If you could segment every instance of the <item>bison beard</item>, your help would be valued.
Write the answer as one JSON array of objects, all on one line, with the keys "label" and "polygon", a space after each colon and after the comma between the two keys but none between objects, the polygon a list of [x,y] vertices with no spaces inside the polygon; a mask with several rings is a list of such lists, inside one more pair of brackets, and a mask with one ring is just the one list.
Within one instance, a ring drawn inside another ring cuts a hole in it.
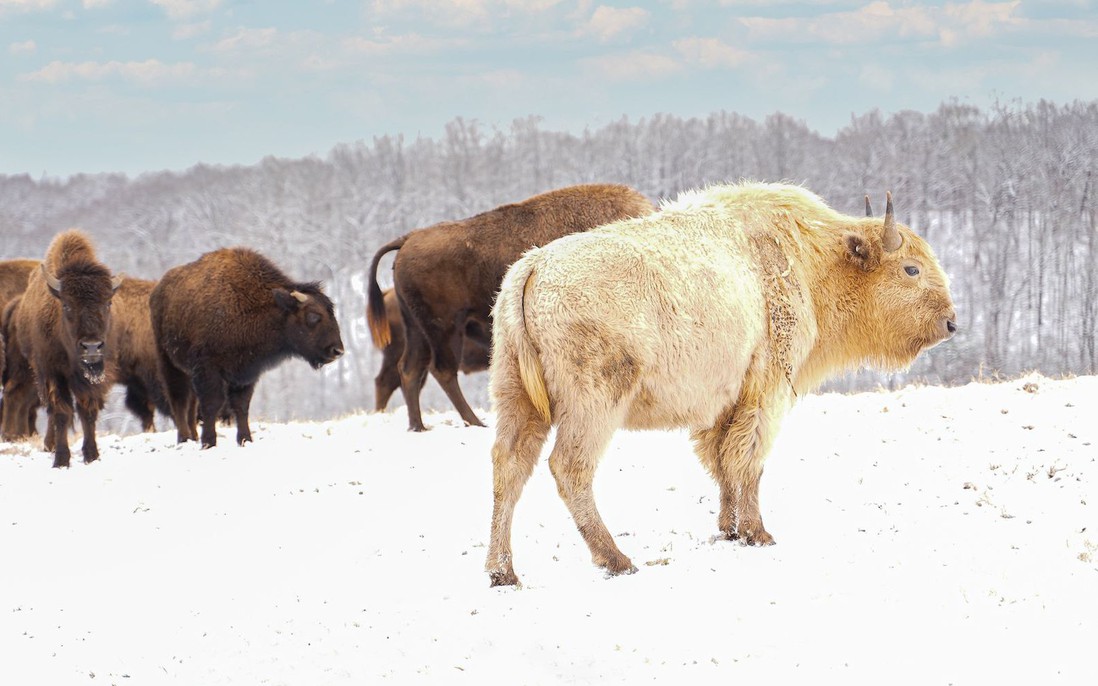
[{"label": "bison beard", "polygon": [[613,574],[636,571],[629,558],[619,550],[599,514],[591,486],[598,461],[617,428],[650,429],[689,427],[698,457],[719,485],[721,507],[717,524],[724,537],[751,545],[771,545],[775,540],[764,527],[759,504],[759,485],[765,459],[784,415],[798,396],[835,374],[867,364],[887,369],[908,367],[919,352],[952,336],[957,329],[948,280],[926,242],[913,231],[896,223],[890,195],[884,220],[842,216],[802,187],[746,183],[685,193],[652,216],[571,235],[529,252],[508,270],[495,305],[490,389],[498,417],[493,451],[494,503],[486,568],[493,586],[519,583],[512,564],[511,527],[515,506],[553,425],[557,434],[548,465],[595,563]]},{"label": "bison beard", "polygon": [[207,253],[194,262],[168,270],[149,296],[150,312],[161,377],[176,427],[178,442],[198,439],[197,424],[200,411],[202,420],[201,447],[216,446],[216,419],[228,406],[237,427],[236,441],[241,445],[252,440],[248,419],[251,398],[260,374],[292,356],[300,356],[316,370],[343,355],[343,346],[332,303],[317,283],[292,282],[268,259],[247,248],[229,248]]}]

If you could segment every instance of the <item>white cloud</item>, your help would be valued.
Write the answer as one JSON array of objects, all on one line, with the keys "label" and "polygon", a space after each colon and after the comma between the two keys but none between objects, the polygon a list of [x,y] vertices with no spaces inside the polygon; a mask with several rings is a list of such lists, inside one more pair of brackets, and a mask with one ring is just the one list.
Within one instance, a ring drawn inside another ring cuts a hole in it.
[{"label": "white cloud", "polygon": [[212,22],[208,20],[196,23],[189,23],[177,25],[174,29],[172,35],[173,39],[178,40],[185,40],[209,33],[212,28]]},{"label": "white cloud", "polygon": [[613,80],[638,80],[662,78],[675,73],[683,69],[681,63],[671,57],[651,52],[635,51],[629,53],[610,55],[586,59],[582,63],[598,71],[604,76]]},{"label": "white cloud", "polygon": [[153,4],[162,8],[171,19],[180,20],[190,18],[196,14],[209,12],[217,8],[220,4],[221,0],[148,0]]},{"label": "white cloud", "polygon": [[82,0],[82,4],[85,9],[93,9],[98,8],[105,7],[112,4],[113,0]]},{"label": "white cloud", "polygon": [[683,57],[688,63],[697,64],[705,68],[737,68],[752,58],[752,54],[745,50],[726,44],[714,38],[689,37],[672,42],[673,46]]},{"label": "white cloud", "polygon": [[389,14],[411,10],[417,12],[425,20],[461,25],[468,25],[475,22],[486,21],[502,14],[516,15],[541,13],[559,4],[561,0],[374,0],[372,7],[378,13]]},{"label": "white cloud", "polygon": [[248,28],[241,28],[234,34],[222,39],[212,46],[212,50],[216,52],[230,52],[240,50],[254,50],[269,47],[278,39],[278,30],[274,28],[262,28],[258,29]]},{"label": "white cloud", "polygon": [[766,17],[741,17],[739,21],[755,40],[789,42],[819,42],[833,44],[879,43],[897,39],[935,40],[946,47],[971,39],[991,37],[1006,29],[1020,25],[1022,21],[1014,15],[1021,1],[987,2],[980,0],[936,6],[924,4],[906,4],[896,7],[883,0],[877,0],[852,11],[834,12],[813,17],[770,18]]},{"label": "white cloud", "polygon": [[596,8],[593,14],[580,29],[580,33],[597,37],[601,41],[608,41],[621,35],[633,32],[647,24],[651,16],[649,11],[639,7],[617,8],[603,5]]},{"label": "white cloud", "polygon": [[25,11],[46,10],[51,9],[57,4],[56,0],[0,0],[0,14],[6,10]]},{"label": "white cloud", "polygon": [[31,54],[35,52],[37,48],[36,44],[34,40],[26,40],[26,41],[11,43],[8,47],[8,52],[13,55],[24,54]]},{"label": "white cloud", "polygon": [[[191,79],[200,72],[194,63],[186,62],[168,64],[154,59],[143,61],[121,62],[117,61],[101,62],[68,62],[54,61],[39,70],[21,75],[19,80],[32,82],[59,83],[74,80],[99,81],[111,78],[117,78],[146,85],[156,85],[161,82]],[[218,75],[213,72],[208,72],[212,75]]]},{"label": "white cloud", "polygon": [[438,52],[443,50],[463,47],[468,45],[468,39],[461,38],[443,39],[423,36],[415,33],[391,36],[380,36],[375,39],[360,37],[347,38],[342,43],[345,50],[354,53],[375,56],[394,54],[422,54]]},{"label": "white cloud", "polygon": [[866,88],[883,93],[891,92],[895,79],[895,73],[891,70],[885,68],[877,64],[871,64],[862,65],[858,79],[860,84]]}]

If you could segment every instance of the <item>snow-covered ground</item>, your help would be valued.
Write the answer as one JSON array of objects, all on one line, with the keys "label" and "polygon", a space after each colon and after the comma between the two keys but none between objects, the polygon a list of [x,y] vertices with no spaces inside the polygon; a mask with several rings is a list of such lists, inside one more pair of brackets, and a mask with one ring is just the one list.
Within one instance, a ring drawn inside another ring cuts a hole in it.
[{"label": "snow-covered ground", "polygon": [[254,424],[255,445],[237,448],[230,427],[213,450],[174,446],[174,432],[100,438],[101,462],[53,471],[50,456],[27,444],[0,444],[0,684],[422,684],[791,683],[891,684],[1098,683],[1098,412],[1098,376],[1059,381],[1034,376],[999,384],[806,397],[787,418],[762,480],[762,514],[778,545],[761,549],[715,540],[717,493],[682,433],[618,433],[595,481],[600,508],[619,545],[641,569],[636,575],[607,579],[593,566],[542,460],[519,502],[514,527],[515,565],[524,587],[492,590],[483,569],[491,505],[490,429],[464,428],[454,413],[428,415],[431,432],[407,434],[404,410],[311,424]]}]

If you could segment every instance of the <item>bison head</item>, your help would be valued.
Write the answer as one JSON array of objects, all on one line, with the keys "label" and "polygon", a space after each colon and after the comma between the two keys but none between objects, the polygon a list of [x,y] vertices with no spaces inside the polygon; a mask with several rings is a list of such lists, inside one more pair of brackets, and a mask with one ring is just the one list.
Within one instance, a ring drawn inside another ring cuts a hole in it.
[{"label": "bison head", "polygon": [[112,296],[121,284],[122,276],[112,277],[106,268],[96,263],[78,263],[64,268],[59,275],[51,274],[43,263],[40,267],[50,294],[60,302],[61,313],[58,330],[58,335],[77,371],[92,384],[102,383],[105,378],[105,346],[110,324],[110,311]]},{"label": "bison head", "polygon": [[[896,222],[893,213],[892,197],[889,192],[884,220],[866,218],[844,236],[846,255],[861,276],[856,279],[858,292],[854,298],[862,304],[856,320],[860,325],[851,343],[858,349],[850,352],[886,368],[903,368],[909,366],[920,352],[952,337],[957,330],[955,312],[949,289],[949,280],[926,241],[909,228]],[[868,196],[866,202],[867,215],[872,216]]]},{"label": "bison head", "polygon": [[315,284],[303,289],[290,291],[280,288],[274,289],[275,301],[286,317],[285,333],[293,352],[303,357],[315,370],[339,358],[344,350],[332,302]]}]

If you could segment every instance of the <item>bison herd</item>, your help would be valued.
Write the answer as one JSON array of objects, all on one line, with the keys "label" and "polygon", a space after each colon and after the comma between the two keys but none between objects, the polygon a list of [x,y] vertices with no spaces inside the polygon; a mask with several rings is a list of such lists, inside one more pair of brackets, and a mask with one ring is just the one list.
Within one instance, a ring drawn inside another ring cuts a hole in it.
[{"label": "bison herd", "polygon": [[[726,538],[760,546],[773,543],[760,514],[759,485],[765,459],[784,415],[798,396],[832,376],[864,365],[887,369],[907,368],[920,352],[952,336],[957,326],[947,278],[926,241],[895,219],[890,194],[884,217],[856,217],[840,214],[800,186],[743,182],[686,192],[657,208],[639,192],[622,185],[588,184],[555,190],[470,217],[413,231],[380,247],[368,268],[367,324],[383,359],[375,384],[375,407],[382,411],[398,386],[405,399],[410,430],[424,430],[418,397],[429,371],[468,425],[482,425],[458,387],[458,373],[488,369],[497,430],[492,451],[494,504],[487,567],[492,585],[517,585],[509,540],[514,507],[553,427],[557,430],[548,466],[595,563],[615,575],[636,569],[615,544],[596,507],[591,483],[599,460],[616,429],[689,428],[697,455],[721,489],[718,527]],[[43,258],[0,261],[0,436],[9,441],[33,435],[40,406],[48,413],[44,441],[58,468],[70,465],[69,431],[76,414],[83,428],[83,461],[96,461],[95,421],[111,385],[125,386],[125,406],[151,431],[156,410],[173,418],[179,442],[197,440],[203,448],[216,445],[216,421],[233,419],[239,445],[250,441],[249,404],[261,373],[294,356],[318,369],[344,355],[333,304],[317,282],[296,282],[263,255],[241,247],[216,250],[168,271],[156,282],[120,276],[101,263],[89,238],[76,229],[55,236]],[[379,261],[393,250],[393,288],[383,292],[376,279]]]}]

